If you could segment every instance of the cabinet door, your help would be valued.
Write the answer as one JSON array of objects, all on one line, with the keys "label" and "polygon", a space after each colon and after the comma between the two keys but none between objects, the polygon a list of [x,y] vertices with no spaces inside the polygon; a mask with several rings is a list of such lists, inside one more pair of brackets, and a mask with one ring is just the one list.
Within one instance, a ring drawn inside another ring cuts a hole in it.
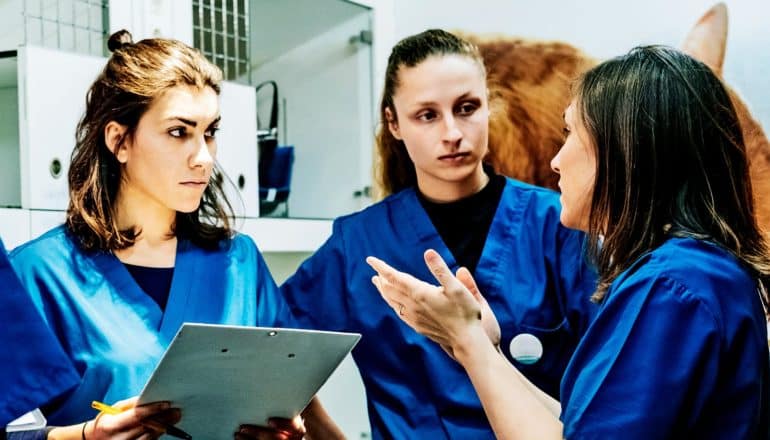
[{"label": "cabinet door", "polygon": [[36,209],[66,209],[68,198],[67,171],[75,142],[76,125],[84,113],[86,92],[106,63],[106,58],[90,56],[31,46],[20,47],[18,54],[19,127],[21,183],[21,204],[23,208]]},{"label": "cabinet door", "polygon": [[224,81],[221,86],[220,103],[221,119],[221,128],[217,135],[217,162],[226,174],[227,179],[223,184],[228,199],[238,217],[255,217],[259,216],[257,166],[257,155],[255,94],[254,87]]},{"label": "cabinet door", "polygon": [[[370,10],[359,7],[357,11],[275,58],[261,64],[253,73],[253,84],[272,79],[279,83],[281,112],[279,120],[279,138],[282,145],[294,145],[295,155],[288,212],[290,217],[317,218],[332,218],[361,209],[361,190],[370,184],[371,160],[374,127],[373,120],[371,47],[368,41],[371,27]],[[268,121],[270,96],[259,97],[258,114],[263,125]],[[299,29],[303,28],[302,20],[305,15],[298,14],[297,22],[292,25]],[[254,28],[256,35],[269,33],[269,29]],[[365,37],[360,39],[363,30]]]}]

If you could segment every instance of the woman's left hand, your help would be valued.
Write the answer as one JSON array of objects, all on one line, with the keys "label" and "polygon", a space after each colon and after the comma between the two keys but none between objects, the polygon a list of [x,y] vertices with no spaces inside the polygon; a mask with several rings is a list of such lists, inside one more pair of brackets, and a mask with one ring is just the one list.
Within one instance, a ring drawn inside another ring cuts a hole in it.
[{"label": "woman's left hand", "polygon": [[455,277],[440,256],[434,250],[427,250],[424,255],[426,264],[441,286],[435,286],[421,281],[408,274],[396,270],[377,258],[370,257],[366,260],[377,273],[372,279],[382,296],[403,321],[420,333],[440,344],[450,355],[454,355],[457,347],[465,343],[474,329],[483,331],[494,345],[500,344],[500,328],[494,315],[481,294],[467,269],[461,269]]},{"label": "woman's left hand", "polygon": [[268,422],[268,426],[246,425],[241,425],[233,438],[237,440],[266,440],[270,439],[285,440],[299,440],[305,438],[306,430],[302,418],[298,416],[293,419],[272,418]]}]

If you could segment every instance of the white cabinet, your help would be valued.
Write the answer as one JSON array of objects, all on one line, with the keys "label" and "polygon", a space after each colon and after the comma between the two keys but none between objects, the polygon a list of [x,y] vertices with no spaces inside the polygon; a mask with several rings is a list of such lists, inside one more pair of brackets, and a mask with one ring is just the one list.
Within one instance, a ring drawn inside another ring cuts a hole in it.
[{"label": "white cabinet", "polygon": [[[267,80],[275,80],[280,91],[279,140],[281,144],[294,146],[295,156],[288,210],[289,216],[304,218],[332,218],[358,210],[370,202],[364,189],[371,186],[371,170],[373,138],[375,123],[372,57],[372,9],[342,0],[293,0],[285,1],[257,0],[250,3],[252,83],[257,84]],[[262,127],[268,122],[271,97],[269,92],[260,92],[258,113]]]},{"label": "white cabinet", "polygon": [[242,217],[255,217],[259,216],[257,156],[256,123],[255,92],[253,87],[224,81],[221,86],[220,103],[220,110],[222,119],[221,128],[217,134],[217,162],[225,173],[227,181],[223,182],[223,188],[237,216]]},{"label": "white cabinet", "polygon": [[104,58],[33,46],[23,46],[18,49],[18,98],[19,150],[21,208],[46,210],[66,210],[68,199],[67,172],[75,141],[76,126],[84,112],[86,92],[105,64]]},{"label": "white cabinet", "polygon": [[71,153],[75,144],[75,127],[84,110],[86,91],[103,66],[103,58],[32,46],[22,46],[18,50],[3,52],[0,56],[0,112],[4,115],[0,124],[0,206],[31,209],[61,210],[66,208],[68,198],[66,173]]}]

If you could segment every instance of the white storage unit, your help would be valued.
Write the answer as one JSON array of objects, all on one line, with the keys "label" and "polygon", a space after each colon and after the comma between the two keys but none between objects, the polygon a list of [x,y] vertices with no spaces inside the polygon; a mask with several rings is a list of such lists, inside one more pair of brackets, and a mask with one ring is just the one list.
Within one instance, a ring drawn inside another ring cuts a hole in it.
[{"label": "white storage unit", "polygon": [[[372,79],[372,9],[355,3],[338,0],[295,0],[285,1],[257,0],[250,3],[252,84],[268,80],[276,81],[280,92],[279,139],[281,144],[294,146],[295,158],[289,203],[289,216],[303,218],[332,218],[358,210],[371,201],[366,195],[371,184],[371,170],[373,138],[375,124]],[[258,113],[263,127],[269,119],[270,92],[260,93]]]},{"label": "white storage unit", "polygon": [[217,137],[217,161],[225,173],[228,181],[224,182],[224,188],[227,196],[235,211],[237,216],[254,218],[259,216],[257,155],[256,120],[255,93],[253,87],[226,81],[221,85],[220,104],[220,109],[222,120]]}]

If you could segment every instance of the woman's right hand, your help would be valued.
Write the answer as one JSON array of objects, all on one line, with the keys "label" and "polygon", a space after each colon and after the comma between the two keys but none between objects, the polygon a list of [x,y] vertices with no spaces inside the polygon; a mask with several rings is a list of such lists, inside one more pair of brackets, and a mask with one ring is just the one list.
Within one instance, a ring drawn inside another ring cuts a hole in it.
[{"label": "woman's right hand", "polygon": [[169,402],[156,402],[136,407],[137,397],[129,399],[118,402],[112,406],[121,410],[119,414],[114,415],[101,413],[93,419],[80,424],[53,428],[47,435],[48,440],[91,440],[114,439],[122,440],[135,439],[149,440],[159,438],[165,431],[164,423],[166,426],[178,423],[181,418],[181,411],[177,408],[171,408]]},{"label": "woman's right hand", "polygon": [[479,336],[489,341],[494,345],[499,342],[499,326],[489,306],[478,291],[474,281],[467,270],[458,271],[459,279],[452,273],[438,253],[433,250],[427,250],[424,255],[426,264],[440,285],[436,286],[420,280],[407,273],[396,270],[383,261],[369,256],[366,261],[378,273],[371,279],[382,296],[402,321],[420,333],[435,341],[454,357],[458,357],[458,348],[464,350],[477,345]]},{"label": "woman's right hand", "polygon": [[86,423],[84,434],[86,440],[114,439],[118,440],[139,439],[144,440],[155,439],[161,436],[165,431],[164,425],[172,425],[178,423],[182,417],[179,408],[171,408],[169,402],[157,402],[136,406],[138,397],[129,399],[118,402],[112,406],[122,410],[119,414],[112,415],[101,412],[96,418]]},{"label": "woman's right hand", "polygon": [[[486,300],[481,293],[470,271],[466,267],[461,267],[456,273],[455,277],[463,284],[478,302],[481,308],[481,316],[482,326],[490,341],[494,346],[499,348],[501,341],[501,328],[494,313]],[[455,358],[452,348],[445,345],[440,345],[445,352],[453,358]]]}]

